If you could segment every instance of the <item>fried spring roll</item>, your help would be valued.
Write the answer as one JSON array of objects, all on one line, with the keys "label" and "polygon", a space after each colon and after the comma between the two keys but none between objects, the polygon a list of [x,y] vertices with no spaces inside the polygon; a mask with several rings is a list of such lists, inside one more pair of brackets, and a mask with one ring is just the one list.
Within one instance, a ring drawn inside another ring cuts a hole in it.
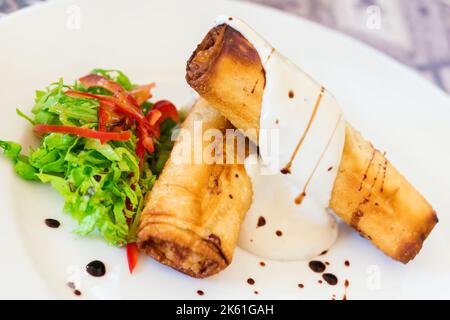
[{"label": "fried spring roll", "polygon": [[[407,263],[419,253],[424,242],[438,221],[435,211],[426,200],[392,165],[389,161],[353,128],[347,123],[344,149],[338,173],[334,185],[329,206],[336,214],[386,254],[396,260]],[[186,77],[188,84],[237,127],[244,130],[253,129],[259,130],[259,122],[266,79],[266,74],[258,53],[252,44],[237,31],[228,25],[221,25],[212,29],[197,48],[188,62]],[[256,142],[259,137],[249,137]]]},{"label": "fried spring roll", "polygon": [[[180,154],[182,146],[181,141],[176,141],[170,158],[150,194],[140,220],[138,232],[138,247],[145,253],[162,263],[196,278],[204,278],[220,272],[231,263],[234,250],[236,246],[242,221],[251,204],[252,186],[243,166],[238,164],[195,163],[193,157],[184,164],[174,160],[174,155]],[[229,122],[213,108],[202,101],[196,104],[181,127],[195,137],[194,130],[196,123],[202,123],[202,134],[209,129],[224,129],[230,126]],[[194,158],[194,144],[202,141],[192,141],[191,154]],[[208,143],[203,141],[203,151],[207,152]]]}]

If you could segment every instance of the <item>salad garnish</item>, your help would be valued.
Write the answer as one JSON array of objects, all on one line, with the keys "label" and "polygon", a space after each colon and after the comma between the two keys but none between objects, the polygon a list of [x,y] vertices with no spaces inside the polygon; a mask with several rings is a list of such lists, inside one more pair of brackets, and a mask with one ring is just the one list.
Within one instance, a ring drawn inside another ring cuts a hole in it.
[{"label": "salad garnish", "polygon": [[136,229],[143,206],[144,195],[151,189],[158,175],[162,170],[172,148],[171,133],[180,120],[176,107],[171,102],[164,100],[154,103],[150,102],[155,84],[135,85],[123,72],[116,70],[95,69],[71,85],[64,84],[62,79],[41,91],[37,91],[31,117],[26,116],[22,111],[17,110],[18,115],[24,118],[33,125],[33,132],[41,138],[39,148],[30,148],[28,155],[22,155],[22,146],[16,142],[0,140],[0,147],[4,149],[4,155],[13,161],[16,173],[24,179],[50,184],[65,198],[64,211],[70,214],[80,225],[74,232],[85,237],[95,232],[103,237],[108,244],[120,247],[126,246],[130,272],[132,272],[137,262]]}]

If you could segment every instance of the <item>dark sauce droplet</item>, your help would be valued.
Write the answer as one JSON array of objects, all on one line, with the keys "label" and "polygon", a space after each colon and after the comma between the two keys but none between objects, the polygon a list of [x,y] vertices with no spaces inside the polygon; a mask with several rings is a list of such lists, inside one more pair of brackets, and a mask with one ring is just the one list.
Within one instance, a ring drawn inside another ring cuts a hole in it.
[{"label": "dark sauce droplet", "polygon": [[350,263],[347,259],[344,264],[345,264],[346,267],[349,267],[350,265]]},{"label": "dark sauce droplet", "polygon": [[338,282],[338,280],[336,276],[330,273],[326,273],[322,275],[323,278],[328,284],[333,286],[337,284]]},{"label": "dark sauce droplet", "polygon": [[301,205],[303,201],[306,196],[306,192],[304,190],[300,195],[296,197],[294,201],[296,205]]},{"label": "dark sauce droplet", "polygon": [[259,263],[261,267],[265,267],[266,266],[265,262],[262,261]]},{"label": "dark sauce droplet", "polygon": [[257,223],[257,227],[261,227],[265,225],[266,223],[266,221],[264,217],[262,216],[260,216]]},{"label": "dark sauce droplet", "polygon": [[318,283],[321,284],[324,282],[322,280],[318,280]]},{"label": "dark sauce droplet", "polygon": [[326,261],[325,264],[326,266],[330,266],[330,262]]},{"label": "dark sauce droplet", "polygon": [[254,291],[254,294],[257,295],[260,293],[258,291]]},{"label": "dark sauce droplet", "polygon": [[106,272],[106,268],[104,263],[100,261],[96,260],[95,260],[91,262],[86,266],[86,270],[91,276],[98,277],[104,276]]},{"label": "dark sauce droplet", "polygon": [[323,262],[319,261],[311,261],[310,263],[309,261],[309,266],[311,269],[313,271],[317,273],[321,273],[325,271],[326,270],[326,266]]},{"label": "dark sauce droplet", "polygon": [[58,220],[52,219],[45,219],[45,223],[48,227],[53,228],[58,228],[60,226],[60,222]]},{"label": "dark sauce droplet", "polygon": [[347,300],[347,294],[348,288],[350,284],[349,280],[347,278],[344,282],[344,284],[345,292],[342,300]]},{"label": "dark sauce droplet", "polygon": [[331,167],[328,168],[328,171],[332,171],[333,169],[332,165]]},{"label": "dark sauce droplet", "polygon": [[231,17],[229,17],[228,20],[231,21],[234,19]]},{"label": "dark sauce droplet", "polygon": [[201,296],[205,295],[203,294],[205,293],[201,290],[197,290],[197,294]]},{"label": "dark sauce droplet", "polygon": [[279,238],[280,237],[283,235],[282,231],[278,230],[277,229],[276,234]]},{"label": "dark sauce droplet", "polygon": [[70,289],[75,289],[76,287],[76,286],[74,282],[68,282],[67,285]]},{"label": "dark sauce droplet", "polygon": [[303,289],[304,288],[304,284],[300,283],[298,285],[299,288]]},{"label": "dark sauce droplet", "polygon": [[82,294],[80,290],[74,290],[73,293],[77,296],[81,296],[81,294]]},{"label": "dark sauce droplet", "polygon": [[290,99],[294,98],[294,94],[293,90],[290,90],[288,94],[288,96]]},{"label": "dark sauce droplet", "polygon": [[325,255],[328,253],[328,250],[323,251],[320,255],[320,256],[324,256]]},{"label": "dark sauce droplet", "polygon": [[247,282],[249,285],[254,285],[255,284],[255,280],[253,278],[249,278],[248,277]]}]

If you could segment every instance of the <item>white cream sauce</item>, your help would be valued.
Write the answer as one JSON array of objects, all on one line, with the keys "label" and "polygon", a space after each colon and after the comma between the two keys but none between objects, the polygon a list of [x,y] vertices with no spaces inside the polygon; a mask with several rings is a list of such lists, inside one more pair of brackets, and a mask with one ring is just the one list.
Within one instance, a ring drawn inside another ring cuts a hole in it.
[{"label": "white cream sauce", "polygon": [[[217,25],[227,24],[242,34],[257,50],[266,73],[266,85],[264,90],[260,123],[259,142],[259,155],[253,154],[246,159],[246,170],[252,181],[254,194],[253,203],[241,228],[239,243],[240,247],[260,257],[284,261],[305,260],[316,256],[331,247],[337,238],[338,231],[335,219],[330,213],[328,207],[341,158],[345,139],[345,122],[340,108],[333,96],[324,88],[276,50],[246,24],[234,17],[222,16],[216,19]],[[261,226],[264,219],[265,224]]]}]

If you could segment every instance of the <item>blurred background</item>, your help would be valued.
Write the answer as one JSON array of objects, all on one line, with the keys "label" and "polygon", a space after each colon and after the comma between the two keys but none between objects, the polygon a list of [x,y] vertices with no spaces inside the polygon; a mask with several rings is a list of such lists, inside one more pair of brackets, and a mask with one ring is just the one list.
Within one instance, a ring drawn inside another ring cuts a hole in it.
[{"label": "blurred background", "polygon": [[[272,7],[316,22],[332,29],[338,30],[362,41],[384,52],[399,61],[417,70],[418,72],[444,90],[450,93],[450,0],[232,0],[252,2]],[[24,7],[46,1],[44,0],[0,0],[0,19],[5,16]]]}]

